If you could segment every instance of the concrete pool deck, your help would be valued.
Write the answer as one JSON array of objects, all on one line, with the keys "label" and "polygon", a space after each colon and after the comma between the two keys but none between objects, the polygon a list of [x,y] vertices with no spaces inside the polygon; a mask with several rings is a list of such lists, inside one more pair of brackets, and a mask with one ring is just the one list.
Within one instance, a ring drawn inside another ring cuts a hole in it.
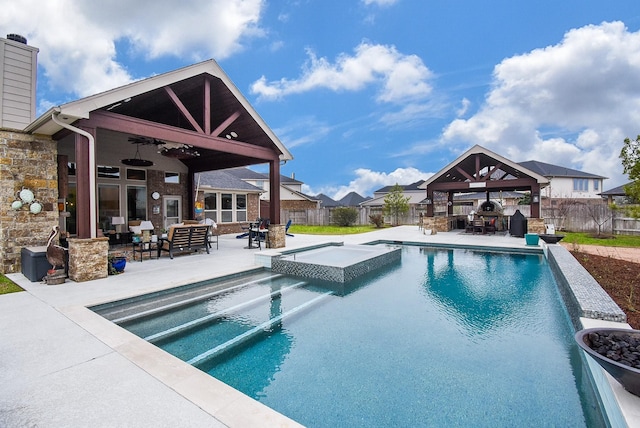
[{"label": "concrete pool deck", "polygon": [[[247,239],[236,239],[234,235],[220,236],[219,249],[208,253],[128,263],[124,274],[82,283],[69,282],[50,286],[29,280],[21,274],[7,275],[27,291],[0,296],[0,311],[3,321],[0,335],[0,426],[94,427],[135,426],[174,427],[201,426],[215,427],[280,426],[300,426],[295,423],[114,325],[88,310],[88,306],[246,270],[258,266],[255,255],[278,250],[245,249]],[[364,234],[339,236],[298,235],[287,238],[287,250],[327,242],[358,244],[381,240],[530,250],[524,239],[498,235],[470,235],[456,231],[427,236],[415,226],[402,226]],[[640,426],[640,399],[626,392],[613,380],[612,389],[629,426]],[[608,326],[615,323],[590,320],[585,327]]]}]

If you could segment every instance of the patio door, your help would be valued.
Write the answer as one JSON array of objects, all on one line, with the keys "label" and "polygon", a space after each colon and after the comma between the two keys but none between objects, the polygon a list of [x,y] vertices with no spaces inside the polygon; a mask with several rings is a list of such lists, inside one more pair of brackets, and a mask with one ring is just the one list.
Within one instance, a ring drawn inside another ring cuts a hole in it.
[{"label": "patio door", "polygon": [[181,209],[181,196],[165,196],[163,199],[163,210],[164,228],[168,229],[170,225],[182,222]]}]

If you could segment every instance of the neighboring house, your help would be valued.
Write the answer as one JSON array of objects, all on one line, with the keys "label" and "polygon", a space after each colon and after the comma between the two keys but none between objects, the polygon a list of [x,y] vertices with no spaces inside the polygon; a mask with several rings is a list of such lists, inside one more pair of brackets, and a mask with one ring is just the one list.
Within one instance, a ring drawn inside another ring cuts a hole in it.
[{"label": "neighboring house", "polygon": [[561,200],[602,201],[601,193],[603,189],[603,180],[608,179],[606,177],[552,164],[533,160],[519,163],[522,166],[548,179],[550,184],[540,191],[543,205],[548,207],[557,205]]},{"label": "neighboring house", "polygon": [[321,193],[317,195],[314,197],[320,201],[320,207],[323,208],[329,208],[327,209],[335,208],[341,206],[341,204],[328,196]]},{"label": "neighboring house", "polygon": [[242,231],[243,223],[254,220],[259,216],[260,202],[259,198],[263,190],[246,182],[227,170],[201,172],[194,177],[197,184],[197,200],[203,203],[203,211],[202,216],[213,220],[217,223],[219,233],[236,233]]},{"label": "neighboring house", "polygon": [[359,207],[361,203],[371,199],[371,198],[361,196],[357,193],[352,191],[339,200],[338,202],[341,206],[348,207]]},{"label": "neighboring house", "polygon": [[[307,195],[302,192],[302,186],[304,183],[292,177],[280,175],[280,206],[282,210],[292,210],[315,209],[319,208],[320,201],[314,197]],[[261,212],[263,217],[268,217],[267,213],[270,202],[269,185],[269,174],[265,174],[253,171],[247,168],[235,168],[227,170],[229,173],[251,185],[263,190],[260,196],[261,204]]]},{"label": "neighboring house", "polygon": [[[404,197],[408,197],[410,208],[419,209],[421,205],[420,204],[425,198],[425,194],[424,189],[418,188],[418,186],[425,182],[421,180],[408,185],[399,185],[402,189]],[[373,192],[373,197],[362,202],[360,205],[363,206],[381,210],[384,203],[385,196],[391,192],[396,185],[389,186],[386,186]]]},{"label": "neighboring house", "polygon": [[[413,218],[418,219],[419,213],[424,212],[425,207],[423,203],[425,196],[425,190],[418,187],[425,182],[421,180],[408,185],[400,185],[403,192],[403,196],[409,198],[409,212],[407,216],[409,222],[414,223]],[[372,198],[365,201],[359,205],[367,209],[367,216],[374,214],[382,214],[385,196],[391,192],[396,185],[386,186],[375,191]]]},{"label": "neighboring house", "polygon": [[629,182],[619,186],[608,190],[601,193],[601,197],[602,196],[607,198],[607,203],[610,204],[614,203],[618,205],[622,205],[632,203],[626,193],[624,188],[634,182]]}]

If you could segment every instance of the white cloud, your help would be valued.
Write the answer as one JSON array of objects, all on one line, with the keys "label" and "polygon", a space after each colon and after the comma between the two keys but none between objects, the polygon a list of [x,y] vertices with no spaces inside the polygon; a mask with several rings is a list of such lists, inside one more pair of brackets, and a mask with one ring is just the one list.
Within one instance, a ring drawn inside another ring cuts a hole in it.
[{"label": "white cloud", "polygon": [[118,60],[115,46],[118,41],[128,40],[131,48],[130,55],[143,55],[149,58],[172,56],[186,59],[190,61],[213,57],[222,59],[241,49],[243,40],[248,37],[256,37],[262,34],[258,24],[265,0],[186,0],[178,4],[170,0],[138,1],[113,0],[106,2],[96,2],[89,0],[63,0],[55,1],[23,0],[19,2],[5,2],[0,19],[0,28],[4,28],[7,33],[19,33],[28,38],[29,44],[40,48],[38,61],[52,90],[85,96],[125,84],[137,78],[147,76],[132,76]]},{"label": "white cloud", "polygon": [[323,122],[318,121],[315,117],[296,117],[295,121],[274,130],[275,134],[278,135],[280,140],[290,149],[301,145],[312,144],[325,138],[332,130],[330,126]]},{"label": "white cloud", "polygon": [[321,88],[325,88],[336,92],[363,90],[367,85],[379,84],[378,101],[396,103],[422,99],[429,95],[432,89],[429,82],[434,76],[418,56],[401,54],[394,46],[377,45],[364,42],[355,48],[354,55],[341,54],[333,64],[325,58],[318,58],[311,50],[307,51],[309,59],[300,77],[293,80],[283,78],[278,81],[268,82],[264,75],[251,85],[251,92],[267,99],[275,99],[294,94],[299,94]]},{"label": "white cloud", "polygon": [[398,184],[403,185],[411,184],[420,180],[425,180],[434,174],[423,172],[415,168],[398,168],[390,173],[378,172],[363,168],[359,168],[354,171],[356,176],[348,185],[336,187],[326,187],[318,189],[313,189],[309,186],[305,186],[304,192],[313,195],[323,193],[337,201],[352,191],[364,196],[371,196],[375,190],[385,186]]},{"label": "white cloud", "polygon": [[362,0],[363,3],[368,6],[371,5],[385,6],[389,6],[394,4],[398,2],[398,0]]},{"label": "white cloud", "polygon": [[443,133],[444,141],[483,145],[516,161],[533,159],[580,169],[612,178],[604,187],[612,187],[625,181],[618,156],[624,137],[638,134],[638,119],[640,111],[640,32],[630,33],[621,22],[592,25],[568,31],[561,43],[504,60],[494,68],[494,81],[485,103],[476,114],[467,119],[456,119],[447,126]]},{"label": "white cloud", "polygon": [[471,101],[464,97],[461,101],[461,105],[459,109],[457,110],[456,115],[457,117],[461,117],[465,115],[469,108],[471,104]]}]

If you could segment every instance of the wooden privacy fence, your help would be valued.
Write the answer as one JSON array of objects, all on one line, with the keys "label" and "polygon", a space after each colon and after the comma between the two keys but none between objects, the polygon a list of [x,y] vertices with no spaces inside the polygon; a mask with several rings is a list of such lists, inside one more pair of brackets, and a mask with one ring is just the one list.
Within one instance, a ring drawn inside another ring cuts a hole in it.
[{"label": "wooden privacy fence", "polygon": [[[577,203],[555,208],[541,208],[541,215],[545,220],[545,224],[553,224],[558,231],[568,231],[613,234],[640,235],[640,219],[626,218],[619,212],[611,210],[607,204],[581,204]],[[332,208],[321,208],[319,209],[293,210],[281,210],[281,218],[284,224],[291,218],[293,224],[314,225],[332,225]],[[363,207],[354,209],[359,210],[356,225],[370,225],[369,216],[375,214],[382,214],[382,209],[378,207]],[[410,225],[417,225],[419,220],[419,214],[425,211],[415,206],[411,206],[408,214],[399,219],[399,224]],[[530,205],[504,205],[503,209],[504,215],[511,216],[517,209],[526,217],[530,217]],[[466,215],[474,208],[469,206],[454,206],[454,215]],[[393,220],[386,215],[384,223],[391,224]]]}]

